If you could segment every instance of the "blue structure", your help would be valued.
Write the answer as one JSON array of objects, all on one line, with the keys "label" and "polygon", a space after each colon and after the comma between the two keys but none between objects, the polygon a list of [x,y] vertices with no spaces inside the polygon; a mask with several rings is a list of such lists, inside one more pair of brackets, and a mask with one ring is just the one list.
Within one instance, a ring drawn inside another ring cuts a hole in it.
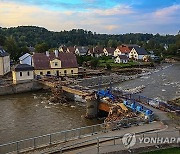
[{"label": "blue structure", "polygon": [[97,95],[101,98],[106,97],[110,98],[113,102],[115,98],[114,95],[110,92],[112,91],[108,89],[106,90],[99,90],[97,91]]},{"label": "blue structure", "polygon": [[137,102],[132,101],[134,102],[124,100],[123,103],[124,105],[131,109],[135,112],[143,113],[144,115],[148,116],[149,120],[152,121],[154,117],[154,115],[153,111],[142,105]]}]

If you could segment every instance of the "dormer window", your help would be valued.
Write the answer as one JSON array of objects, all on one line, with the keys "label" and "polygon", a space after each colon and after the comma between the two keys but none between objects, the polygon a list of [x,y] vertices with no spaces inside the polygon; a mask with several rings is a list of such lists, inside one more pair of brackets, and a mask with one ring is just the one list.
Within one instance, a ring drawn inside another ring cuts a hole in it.
[{"label": "dormer window", "polygon": [[58,63],[57,62],[53,63],[56,65],[54,66],[58,66]]}]

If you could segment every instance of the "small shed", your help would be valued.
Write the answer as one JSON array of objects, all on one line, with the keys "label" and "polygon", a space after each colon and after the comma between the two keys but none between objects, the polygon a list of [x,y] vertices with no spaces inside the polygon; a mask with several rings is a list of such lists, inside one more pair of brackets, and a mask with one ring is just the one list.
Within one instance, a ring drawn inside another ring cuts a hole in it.
[{"label": "small shed", "polygon": [[30,65],[26,64],[17,64],[13,69],[12,73],[13,79],[13,84],[15,84],[24,82],[28,82],[34,79],[34,67]]}]

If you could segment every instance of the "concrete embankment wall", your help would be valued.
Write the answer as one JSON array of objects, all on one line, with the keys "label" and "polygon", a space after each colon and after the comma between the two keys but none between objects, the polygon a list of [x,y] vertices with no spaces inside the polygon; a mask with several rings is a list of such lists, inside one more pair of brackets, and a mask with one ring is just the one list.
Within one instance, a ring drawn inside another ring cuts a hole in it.
[{"label": "concrete embankment wall", "polygon": [[42,84],[41,84],[36,81],[30,81],[32,82],[21,83],[14,85],[15,84],[4,86],[0,86],[0,95],[16,94],[19,93],[32,91],[39,90],[43,88]]}]

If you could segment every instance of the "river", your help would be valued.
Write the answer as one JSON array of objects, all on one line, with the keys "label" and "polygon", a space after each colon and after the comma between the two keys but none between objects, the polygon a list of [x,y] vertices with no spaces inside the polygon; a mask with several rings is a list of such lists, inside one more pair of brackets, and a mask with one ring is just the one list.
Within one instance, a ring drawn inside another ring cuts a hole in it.
[{"label": "river", "polygon": [[159,100],[166,101],[179,97],[180,97],[180,65],[179,63],[177,64],[164,64],[159,67],[156,69],[152,70],[146,75],[141,77],[134,80],[130,80],[114,86],[117,87],[121,89],[129,89],[141,86],[145,86],[145,89],[141,92],[141,96],[142,95]]},{"label": "river", "polygon": [[[0,144],[23,139],[55,132],[70,129],[99,123],[101,121],[95,120],[90,120],[86,119],[81,115],[85,115],[84,104],[80,103],[73,103],[69,105],[52,104],[52,103],[48,101],[49,95],[50,94],[44,91],[40,91],[38,92],[26,93],[14,95],[4,96],[0,96]],[[142,93],[144,95],[153,98],[160,99],[166,101],[180,96],[180,64],[165,64],[155,70],[152,70],[150,74],[137,79],[124,82],[115,86],[123,89],[132,88],[143,85],[146,86]]]}]

